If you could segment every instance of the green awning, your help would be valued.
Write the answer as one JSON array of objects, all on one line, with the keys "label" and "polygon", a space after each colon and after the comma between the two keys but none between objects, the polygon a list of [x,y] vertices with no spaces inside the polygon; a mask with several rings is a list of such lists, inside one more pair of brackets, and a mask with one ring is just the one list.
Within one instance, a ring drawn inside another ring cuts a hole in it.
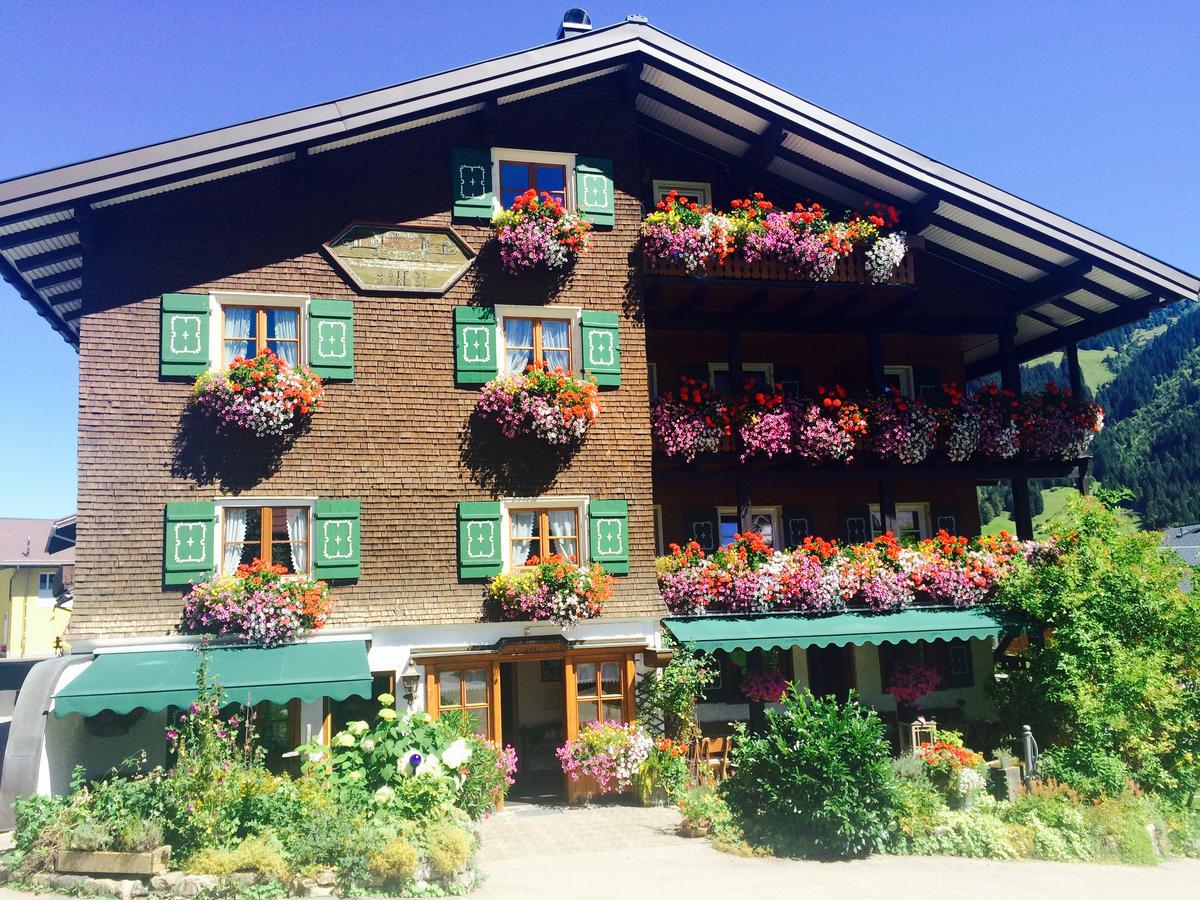
[{"label": "green awning", "polygon": [[[252,705],[262,701],[281,703],[294,699],[311,701],[326,697],[339,701],[353,695],[369,698],[373,689],[364,641],[330,641],[273,647],[219,647],[208,650],[210,676],[219,683],[228,702]],[[89,717],[105,710],[126,714],[140,707],[155,712],[171,706],[187,706],[195,697],[200,653],[193,649],[101,653],[54,698],[54,715],[61,717],[73,712]]]},{"label": "green awning", "polygon": [[664,619],[664,625],[681,644],[690,644],[702,652],[819,646],[876,644],[991,637],[999,635],[1003,629],[1000,621],[986,610],[975,608],[911,608],[892,613],[846,612],[824,616],[796,615],[727,616],[723,615]]}]

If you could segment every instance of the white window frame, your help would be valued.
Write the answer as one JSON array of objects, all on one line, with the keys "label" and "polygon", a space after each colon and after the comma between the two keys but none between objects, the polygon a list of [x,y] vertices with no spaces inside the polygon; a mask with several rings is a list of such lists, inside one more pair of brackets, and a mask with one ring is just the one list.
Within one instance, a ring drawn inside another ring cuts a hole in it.
[{"label": "white window frame", "polygon": [[[767,385],[772,388],[774,384],[773,370],[775,366],[771,363],[744,363],[742,367],[743,375],[750,373],[760,373],[764,375]],[[709,386],[715,390],[715,375],[720,372],[728,373],[730,369],[728,362],[709,362],[708,367],[709,373],[708,380]],[[731,381],[730,386],[731,394],[740,389],[740,386],[734,386]]]},{"label": "white window frame", "polygon": [[296,573],[284,577],[297,580],[311,578],[313,569],[314,525],[315,497],[239,497],[237,498],[216,498],[214,502],[217,515],[217,531],[214,552],[214,565],[218,575],[230,575],[234,573],[222,571],[224,551],[224,515],[227,508],[297,507],[308,508],[308,531],[309,537],[308,572]]},{"label": "white window frame", "polygon": [[498,368],[501,375],[506,375],[507,351],[505,339],[505,320],[509,318],[530,319],[538,318],[566,320],[570,323],[571,335],[571,369],[574,377],[582,377],[583,366],[581,321],[582,311],[581,307],[553,306],[538,307],[500,304],[495,306],[496,322],[496,340],[495,345],[499,350]]},{"label": "white window frame", "polygon": [[[43,600],[53,599],[55,586],[55,572],[42,572],[38,574],[38,584],[37,599]],[[44,588],[44,582],[48,582]]]},{"label": "white window frame", "polygon": [[224,329],[223,309],[225,305],[263,307],[299,310],[298,347],[299,366],[308,366],[308,334],[310,294],[267,294],[256,292],[237,292],[223,291],[209,293],[210,321],[210,371],[219,371],[225,368],[223,363],[224,353],[223,341]]},{"label": "white window frame", "polygon": [[534,498],[512,498],[501,501],[502,566],[505,572],[513,571],[510,512],[521,511],[572,508],[576,510],[578,518],[578,565],[584,566],[588,565],[590,536],[588,515],[589,497],[577,495],[566,495],[562,496],[545,496]]},{"label": "white window frame", "polygon": [[[769,515],[772,520],[772,535],[773,541],[772,545],[774,549],[784,549],[780,547],[773,546],[783,536],[781,532],[782,518],[782,508],[778,506],[751,506],[751,517],[758,515]],[[736,517],[738,513],[737,507],[717,507],[718,529],[717,540],[720,545],[720,526],[722,518],[730,516]]]},{"label": "white window frame", "polygon": [[[930,536],[929,525],[930,519],[929,504],[923,503],[915,504],[896,504],[896,512],[913,512],[917,513],[917,519],[920,539],[926,539]],[[880,536],[883,532],[875,534],[874,519],[877,514],[881,517],[880,505],[872,503],[869,507],[869,520],[866,524],[866,532],[869,540]]]},{"label": "white window frame", "polygon": [[898,365],[894,366],[884,366],[884,375],[894,375],[899,377],[901,394],[910,399],[914,399],[915,391],[915,383],[914,368],[909,365]]},{"label": "white window frame", "polygon": [[664,199],[671,190],[675,190],[678,194],[696,195],[699,206],[712,206],[712,187],[710,182],[685,181],[674,179],[654,179],[652,184],[655,205]]},{"label": "white window frame", "polygon": [[564,166],[566,209],[576,211],[575,180],[576,154],[561,152],[525,150],[516,148],[502,148],[492,147],[491,152],[491,167],[493,191],[493,216],[504,211],[501,198],[501,186],[499,166],[501,161]]}]

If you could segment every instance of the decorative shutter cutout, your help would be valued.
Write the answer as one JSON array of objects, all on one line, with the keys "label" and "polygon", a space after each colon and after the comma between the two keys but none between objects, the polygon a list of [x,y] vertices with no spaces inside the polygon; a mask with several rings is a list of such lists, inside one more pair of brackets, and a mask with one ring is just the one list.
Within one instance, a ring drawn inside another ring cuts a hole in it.
[{"label": "decorative shutter cutout", "polygon": [[313,299],[309,305],[309,368],[322,379],[350,381],[354,376],[354,304],[351,300],[328,299]]},{"label": "decorative shutter cutout", "polygon": [[160,375],[167,377],[195,377],[210,368],[210,313],[209,298],[207,294],[192,294],[171,293],[161,295],[161,336]]},{"label": "decorative shutter cutout", "polygon": [[452,168],[452,197],[453,217],[491,220],[493,213],[493,196],[491,153],[489,148],[453,148],[451,152]]},{"label": "decorative shutter cutout", "polygon": [[620,385],[620,360],[619,323],[617,314],[612,312],[582,311],[581,318],[582,354],[584,376],[593,376],[600,387],[615,387]]},{"label": "decorative shutter cutout", "polygon": [[163,582],[164,586],[186,586],[205,579],[214,571],[216,530],[215,523],[215,504],[210,501],[166,503],[164,517]]},{"label": "decorative shutter cutout", "polygon": [[869,507],[862,505],[845,507],[841,510],[842,532],[843,540],[847,543],[860,543],[870,540],[871,531],[870,527],[871,515]]},{"label": "decorative shutter cutout", "polygon": [[612,227],[615,223],[615,213],[613,167],[612,161],[608,159],[585,157],[576,157],[575,169],[576,183],[576,205],[581,215],[595,226]]},{"label": "decorative shutter cutout", "polygon": [[710,553],[719,547],[720,537],[720,520],[717,508],[695,508],[685,512],[686,541],[695,541],[706,552]]},{"label": "decorative shutter cutout", "polygon": [[952,535],[960,535],[960,517],[958,505],[949,503],[933,503],[930,507],[930,525],[933,536],[943,529]]},{"label": "decorative shutter cutout", "polygon": [[626,500],[594,500],[590,501],[588,509],[589,523],[589,551],[590,561],[602,565],[609,574],[626,575],[629,571],[628,512]]},{"label": "decorative shutter cutout", "polygon": [[498,341],[495,310],[491,307],[459,306],[454,309],[456,381],[460,384],[484,384],[496,377],[499,372],[500,349],[497,345]]},{"label": "decorative shutter cutout", "polygon": [[459,502],[458,507],[458,528],[459,578],[465,580],[489,578],[500,573],[503,568],[501,503],[493,501],[478,502]]},{"label": "decorative shutter cutout", "polygon": [[780,549],[798,547],[802,545],[805,538],[814,535],[813,528],[812,512],[808,507],[800,506],[785,506],[782,510],[782,527],[783,544]]},{"label": "decorative shutter cutout", "polygon": [[361,555],[360,502],[356,499],[327,499],[316,501],[314,506],[312,547],[313,573],[315,578],[328,581],[360,578],[361,571]]}]

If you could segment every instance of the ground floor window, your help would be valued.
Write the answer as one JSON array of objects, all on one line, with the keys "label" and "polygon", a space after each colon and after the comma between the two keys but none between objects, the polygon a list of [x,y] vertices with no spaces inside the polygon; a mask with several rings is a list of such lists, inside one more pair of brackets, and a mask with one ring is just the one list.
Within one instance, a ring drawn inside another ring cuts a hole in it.
[{"label": "ground floor window", "polygon": [[[718,650],[711,653],[711,658],[717,669],[716,679],[707,689],[703,696],[703,702],[737,704],[746,703],[747,699],[742,692],[742,684],[749,666],[749,654],[742,649],[729,652]],[[775,648],[763,651],[762,664],[764,668],[779,672],[789,684],[795,680],[795,675],[792,651]]]},{"label": "ground floor window", "polygon": [[301,744],[300,725],[300,700],[293,700],[282,704],[265,701],[253,707],[253,723],[256,736],[264,754],[264,761],[268,769],[275,774],[288,774],[298,778],[300,771],[298,756],[287,756]]},{"label": "ground floor window", "polygon": [[[751,511],[751,530],[762,535],[765,543],[776,548],[775,537],[776,533],[777,511],[773,508],[756,508]],[[732,542],[741,529],[736,511],[729,508],[723,508],[719,510],[720,522],[720,541],[722,545]]]},{"label": "ground floor window", "polygon": [[494,730],[492,712],[495,704],[494,693],[497,667],[490,663],[476,665],[467,665],[437,669],[430,676],[429,712],[436,717],[451,711],[461,712],[471,722],[474,732],[487,738],[492,738]]},{"label": "ground floor window", "polygon": [[881,680],[885,692],[899,664],[920,663],[933,669],[938,675],[938,690],[974,687],[975,681],[971,645],[967,640],[953,639],[948,641],[939,640],[931,642],[919,641],[914,643],[886,644],[879,646]]},{"label": "ground floor window", "polygon": [[618,660],[575,663],[576,693],[579,726],[595,721],[624,721],[624,684],[622,662]]},{"label": "ground floor window", "polygon": [[[896,511],[897,517],[897,523],[896,536],[902,540],[920,541],[926,534],[925,521],[926,517],[924,507],[918,504],[897,505]],[[878,537],[885,533],[880,510],[878,506],[871,506],[871,538]]]}]

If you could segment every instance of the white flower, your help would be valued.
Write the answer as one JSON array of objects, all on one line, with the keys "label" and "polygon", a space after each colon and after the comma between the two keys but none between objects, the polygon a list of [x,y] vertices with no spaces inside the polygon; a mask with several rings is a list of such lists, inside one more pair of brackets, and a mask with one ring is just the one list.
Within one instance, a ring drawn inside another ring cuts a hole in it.
[{"label": "white flower", "polygon": [[376,746],[376,743],[374,739],[369,737],[364,737],[360,742],[359,746],[362,751],[368,753],[373,752]]},{"label": "white flower", "polygon": [[316,750],[308,755],[309,763],[320,763],[324,758],[325,754],[323,750]]},{"label": "white flower", "polygon": [[353,735],[347,731],[343,731],[334,736],[332,740],[332,745],[339,747],[350,747],[354,745],[355,741]]},{"label": "white flower", "polygon": [[427,775],[434,776],[442,774],[442,766],[438,758],[435,754],[430,754],[421,761],[414,771],[414,775],[419,776]]},{"label": "white flower", "polygon": [[368,723],[364,721],[354,721],[347,724],[346,729],[351,734],[355,736],[359,736],[367,731],[369,727]]},{"label": "white flower", "polygon": [[442,762],[447,766],[451,768],[456,769],[465,764],[470,757],[472,752],[471,748],[464,739],[461,738],[454,741],[442,754]]},{"label": "white flower", "polygon": [[384,805],[389,804],[395,799],[395,793],[393,789],[385,785],[379,788],[374,795],[374,802],[379,805]]},{"label": "white flower", "polygon": [[395,710],[390,708],[382,708],[378,714],[380,718],[388,721],[397,719],[397,714]]},{"label": "white flower", "polygon": [[979,789],[984,787],[986,782],[981,774],[974,769],[969,768],[965,768],[960,771],[958,779],[958,789],[960,794],[965,797],[972,795]]}]

